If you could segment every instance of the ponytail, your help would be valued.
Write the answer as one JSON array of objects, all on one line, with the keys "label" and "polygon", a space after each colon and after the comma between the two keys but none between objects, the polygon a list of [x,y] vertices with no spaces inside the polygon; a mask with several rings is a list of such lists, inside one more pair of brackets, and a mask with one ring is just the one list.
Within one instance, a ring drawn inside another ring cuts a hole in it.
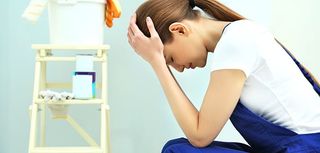
[{"label": "ponytail", "polygon": [[245,19],[244,17],[227,7],[216,0],[194,0],[195,6],[199,7],[202,10],[207,14],[216,19],[220,21],[234,21],[238,20]]}]

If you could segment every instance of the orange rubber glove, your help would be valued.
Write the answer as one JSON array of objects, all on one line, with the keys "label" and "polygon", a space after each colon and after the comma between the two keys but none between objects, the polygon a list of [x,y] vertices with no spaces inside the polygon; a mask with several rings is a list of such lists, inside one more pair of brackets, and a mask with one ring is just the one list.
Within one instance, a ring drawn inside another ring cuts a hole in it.
[{"label": "orange rubber glove", "polygon": [[121,15],[121,7],[118,1],[116,0],[106,0],[105,9],[105,22],[106,24],[110,29],[113,25],[113,19],[115,18],[119,18]]}]

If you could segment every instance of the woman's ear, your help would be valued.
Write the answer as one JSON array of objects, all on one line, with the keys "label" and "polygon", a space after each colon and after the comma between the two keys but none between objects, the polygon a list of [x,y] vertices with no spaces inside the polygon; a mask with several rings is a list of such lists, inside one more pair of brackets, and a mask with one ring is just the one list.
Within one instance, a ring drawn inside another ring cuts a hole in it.
[{"label": "woman's ear", "polygon": [[190,30],[184,23],[179,22],[175,22],[173,23],[169,26],[169,31],[174,34],[185,35],[187,36],[188,34],[189,36]]}]

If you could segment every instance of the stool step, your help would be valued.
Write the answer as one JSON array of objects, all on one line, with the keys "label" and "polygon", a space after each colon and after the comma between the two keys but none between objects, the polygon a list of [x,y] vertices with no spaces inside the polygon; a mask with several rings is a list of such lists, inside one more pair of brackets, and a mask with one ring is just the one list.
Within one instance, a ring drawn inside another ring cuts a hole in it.
[{"label": "stool step", "polygon": [[103,153],[103,150],[101,148],[97,147],[36,147],[29,152],[32,153]]},{"label": "stool step", "polygon": [[110,46],[108,45],[67,45],[51,44],[33,44],[32,47],[34,49],[44,49],[49,50],[47,49],[63,50],[63,51],[70,50],[83,50],[85,51],[90,50],[107,49],[105,50],[110,49]]},{"label": "stool step", "polygon": [[102,99],[97,99],[81,100],[72,99],[74,100],[65,100],[54,102],[50,101],[46,102],[44,99],[37,99],[36,98],[35,103],[40,104],[45,104],[45,103],[49,105],[63,105],[78,104],[103,104],[104,102],[104,100]]}]

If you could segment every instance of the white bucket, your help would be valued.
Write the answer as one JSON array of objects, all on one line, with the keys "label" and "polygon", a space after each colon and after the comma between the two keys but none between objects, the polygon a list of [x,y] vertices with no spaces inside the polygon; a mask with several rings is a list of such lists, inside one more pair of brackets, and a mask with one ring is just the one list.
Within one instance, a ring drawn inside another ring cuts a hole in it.
[{"label": "white bucket", "polygon": [[49,0],[48,7],[49,24],[50,38],[50,43],[55,44],[103,44],[103,29],[105,28],[104,24],[105,6],[106,0]]}]

